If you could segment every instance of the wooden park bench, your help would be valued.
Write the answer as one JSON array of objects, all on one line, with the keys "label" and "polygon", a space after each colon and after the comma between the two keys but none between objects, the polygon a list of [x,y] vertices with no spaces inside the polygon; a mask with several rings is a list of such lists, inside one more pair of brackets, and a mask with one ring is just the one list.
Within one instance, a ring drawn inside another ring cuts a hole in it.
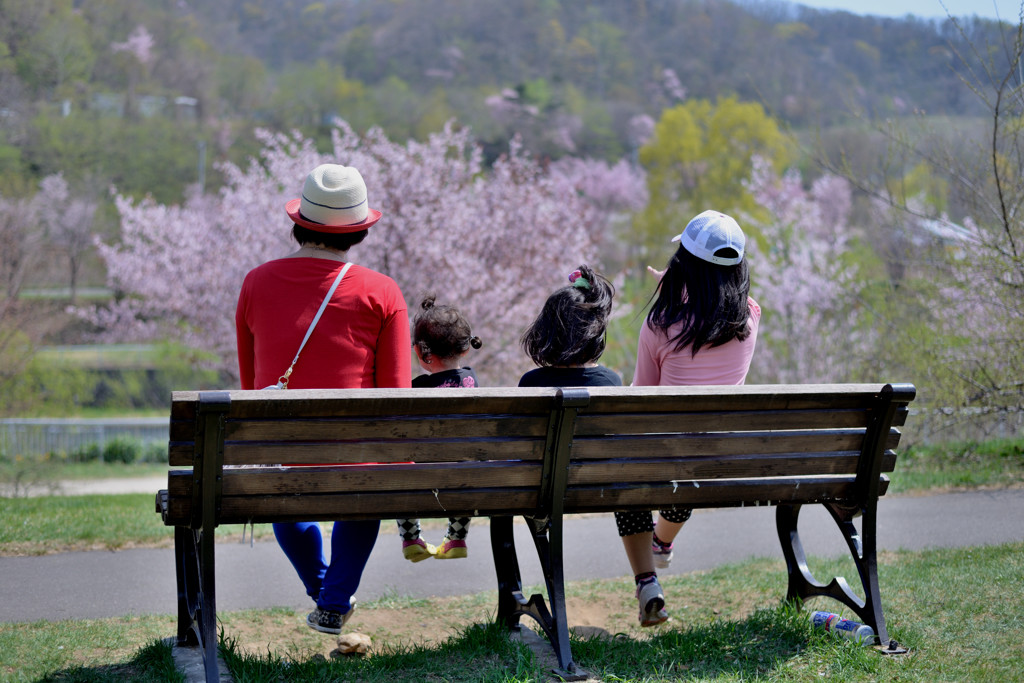
[{"label": "wooden park bench", "polygon": [[[632,509],[705,508],[775,504],[778,533],[788,570],[787,599],[800,603],[811,596],[833,597],[874,628],[880,643],[888,643],[876,567],[877,502],[896,463],[896,448],[915,390],[912,385],[845,384],[677,387],[602,387],[567,389],[401,389],[175,392],[172,400],[169,463],[168,489],[157,494],[157,512],[174,528],[178,594],[178,643],[202,648],[208,680],[217,680],[214,533],[218,525],[291,521],[489,516],[498,590],[497,620],[514,629],[525,614],[535,619],[551,642],[563,678],[583,678],[571,655],[563,582],[563,515]],[[824,504],[844,536],[861,581],[860,598],[841,577],[822,584],[809,572],[797,525],[802,505]],[[545,576],[547,595],[523,596],[512,525],[514,515],[526,517]],[[310,463],[315,467],[283,467],[279,463]]]}]

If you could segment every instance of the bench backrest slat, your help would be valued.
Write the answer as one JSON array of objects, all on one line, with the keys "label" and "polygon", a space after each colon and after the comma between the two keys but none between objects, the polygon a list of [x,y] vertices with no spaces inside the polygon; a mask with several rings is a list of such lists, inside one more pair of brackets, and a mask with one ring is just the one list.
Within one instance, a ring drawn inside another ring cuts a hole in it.
[{"label": "bench backrest slat", "polygon": [[257,441],[270,439],[281,442],[326,440],[371,439],[420,440],[438,438],[499,438],[506,434],[544,438],[547,415],[486,414],[458,416],[436,414],[431,415],[349,418],[341,417],[331,418],[270,420],[232,419],[227,426],[227,440],[232,441]]},{"label": "bench backrest slat", "polygon": [[580,416],[577,432],[580,436],[616,434],[625,430],[632,433],[647,433],[670,432],[674,433],[782,429],[786,430],[850,428],[864,428],[868,418],[866,410],[862,408],[846,408],[834,410],[805,410],[783,411],[777,410],[722,412],[718,411],[700,412],[683,411],[677,412],[623,413],[594,415],[589,413]]},{"label": "bench backrest slat", "polygon": [[276,443],[257,442],[253,443],[233,442],[225,444],[225,465],[300,463],[304,464],[328,464],[374,462],[437,462],[491,459],[496,449],[500,449],[501,459],[543,460],[544,440],[479,439],[466,441],[404,442],[380,440],[332,443],[306,443],[291,441]]},{"label": "bench backrest slat", "polygon": [[[578,461],[620,457],[624,453],[642,453],[646,456],[697,456],[714,457],[735,454],[813,452],[822,453],[852,451],[860,452],[864,439],[865,430],[829,430],[789,432],[740,432],[619,435],[601,438],[578,437],[572,445],[572,459]],[[887,448],[896,449],[901,434],[893,429],[887,442]]]}]

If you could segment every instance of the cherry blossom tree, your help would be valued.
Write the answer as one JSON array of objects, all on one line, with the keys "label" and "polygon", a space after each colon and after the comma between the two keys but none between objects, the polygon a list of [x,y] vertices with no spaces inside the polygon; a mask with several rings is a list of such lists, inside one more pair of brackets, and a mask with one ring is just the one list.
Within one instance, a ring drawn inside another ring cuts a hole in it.
[{"label": "cherry blossom tree", "polygon": [[67,183],[62,174],[54,174],[41,181],[41,195],[47,199],[39,208],[40,217],[46,229],[46,236],[53,249],[65,253],[68,258],[70,298],[72,304],[76,303],[78,280],[83,261],[93,244],[93,229],[95,216],[98,206],[95,200],[79,197],[72,197]]},{"label": "cherry blossom tree", "polygon": [[755,229],[747,243],[752,282],[752,295],[763,308],[759,347],[751,373],[760,381],[783,383],[853,381],[873,345],[873,334],[858,318],[859,273],[855,264],[849,257],[851,189],[846,181],[834,175],[821,176],[804,190],[801,174],[793,169],[779,178],[765,158],[753,157],[751,176],[745,186],[755,200],[767,213],[767,219],[744,216],[744,224]]},{"label": "cherry blossom tree", "polygon": [[[423,142],[392,143],[379,128],[360,136],[341,120],[333,131],[331,151],[321,154],[311,140],[295,135],[260,132],[264,150],[244,167],[224,165],[225,185],[216,196],[194,192],[179,206],[160,205],[151,200],[115,199],[121,218],[121,241],[97,246],[108,268],[110,285],[122,294],[113,305],[83,312],[111,338],[133,340],[169,338],[215,354],[223,371],[236,374],[233,320],[235,303],[244,274],[259,263],[291,252],[289,223],[282,207],[297,194],[308,171],[321,163],[340,163],[358,168],[366,181],[371,205],[381,209],[385,217],[350,254],[354,261],[392,276],[400,285],[412,310],[424,293],[435,292],[440,301],[460,306],[485,344],[471,360],[484,382],[513,383],[530,364],[518,348],[518,338],[552,289],[562,286],[568,273],[585,261],[600,266],[597,247],[611,220],[646,197],[643,177],[628,167],[589,162],[545,169],[513,142],[508,153],[487,169],[469,131],[450,124]],[[619,178],[618,182],[597,181],[604,174]]]}]

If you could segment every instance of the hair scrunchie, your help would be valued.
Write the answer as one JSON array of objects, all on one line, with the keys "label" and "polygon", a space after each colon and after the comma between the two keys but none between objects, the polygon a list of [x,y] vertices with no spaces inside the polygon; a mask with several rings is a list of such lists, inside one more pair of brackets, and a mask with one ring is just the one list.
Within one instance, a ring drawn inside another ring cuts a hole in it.
[{"label": "hair scrunchie", "polygon": [[581,271],[577,269],[570,273],[568,277],[569,281],[573,287],[584,289],[590,289],[590,282],[582,275]]}]

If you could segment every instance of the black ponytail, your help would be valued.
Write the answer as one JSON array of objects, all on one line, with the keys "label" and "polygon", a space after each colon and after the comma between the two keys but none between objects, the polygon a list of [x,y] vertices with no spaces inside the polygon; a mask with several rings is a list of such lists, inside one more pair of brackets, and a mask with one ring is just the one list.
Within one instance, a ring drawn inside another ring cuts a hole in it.
[{"label": "black ponytail", "polygon": [[611,282],[584,263],[573,276],[570,284],[559,289],[549,296],[538,316],[522,335],[521,344],[528,356],[539,366],[578,366],[597,361],[605,350],[607,325],[611,312],[615,290]]}]

